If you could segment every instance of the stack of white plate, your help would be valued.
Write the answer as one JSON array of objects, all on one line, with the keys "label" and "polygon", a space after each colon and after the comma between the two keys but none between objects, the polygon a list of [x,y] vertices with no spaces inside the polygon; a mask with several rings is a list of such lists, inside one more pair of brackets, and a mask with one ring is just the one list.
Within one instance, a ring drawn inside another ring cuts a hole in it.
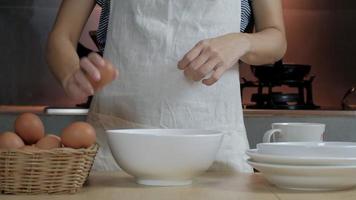
[{"label": "stack of white plate", "polygon": [[284,142],[282,143],[261,143],[257,145],[257,149],[251,149],[246,152],[250,158],[248,162],[251,166],[260,171],[267,180],[279,187],[288,189],[317,191],[326,190],[338,190],[350,188],[356,186],[356,143],[348,142],[325,142],[321,143],[311,142]]}]

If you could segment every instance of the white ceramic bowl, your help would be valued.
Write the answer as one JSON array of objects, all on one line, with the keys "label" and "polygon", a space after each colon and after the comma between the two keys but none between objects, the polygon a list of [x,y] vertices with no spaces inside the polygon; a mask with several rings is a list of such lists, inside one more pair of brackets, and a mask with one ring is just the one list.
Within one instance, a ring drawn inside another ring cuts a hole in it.
[{"label": "white ceramic bowl", "polygon": [[290,156],[313,157],[341,157],[345,158],[350,157],[356,157],[356,143],[350,142],[282,142],[278,143],[263,143],[257,144],[257,152],[261,154],[279,155]]},{"label": "white ceramic bowl", "polygon": [[177,185],[186,185],[192,183],[192,178],[207,170],[213,162],[222,140],[223,133],[218,131],[208,130],[167,129],[127,129],[125,130],[108,130],[107,132],[109,145],[112,153],[119,166],[130,175],[134,176],[139,184],[164,186]]},{"label": "white ceramic bowl", "polygon": [[265,178],[270,182],[278,187],[287,189],[300,190],[317,191],[338,190],[350,188],[356,186],[356,165],[344,166],[301,166],[285,165],[269,164],[254,162],[250,160],[248,162],[251,166],[260,171]]}]

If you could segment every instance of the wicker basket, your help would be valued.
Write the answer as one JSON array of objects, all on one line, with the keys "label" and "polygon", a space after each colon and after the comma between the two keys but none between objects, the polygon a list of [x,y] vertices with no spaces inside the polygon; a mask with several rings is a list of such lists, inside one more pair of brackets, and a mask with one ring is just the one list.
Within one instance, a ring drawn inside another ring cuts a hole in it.
[{"label": "wicker basket", "polygon": [[19,194],[60,193],[74,193],[81,189],[88,176],[98,149],[98,145],[93,145],[92,147],[85,149],[78,149],[62,148],[50,150],[42,150],[31,152],[20,150],[12,150],[10,151],[0,150],[0,193],[11,194]]}]

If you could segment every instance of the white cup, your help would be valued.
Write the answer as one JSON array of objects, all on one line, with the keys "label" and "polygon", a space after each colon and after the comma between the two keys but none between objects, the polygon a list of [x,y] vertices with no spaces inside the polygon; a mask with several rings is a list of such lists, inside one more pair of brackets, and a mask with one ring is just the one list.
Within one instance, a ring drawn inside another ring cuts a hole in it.
[{"label": "white cup", "polygon": [[275,142],[321,142],[323,141],[323,137],[325,130],[325,124],[313,123],[273,123],[272,125],[272,129],[266,132],[263,137],[263,141],[264,143]]}]

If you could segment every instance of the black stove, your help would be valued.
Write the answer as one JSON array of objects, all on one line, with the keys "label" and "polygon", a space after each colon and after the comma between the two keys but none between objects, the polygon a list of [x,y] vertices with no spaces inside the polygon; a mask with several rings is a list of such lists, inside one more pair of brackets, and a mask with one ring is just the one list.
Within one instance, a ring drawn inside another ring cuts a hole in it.
[{"label": "black stove", "polygon": [[[246,89],[249,88],[256,90],[256,93],[252,93],[251,100],[253,104],[245,105],[245,108],[258,109],[281,109],[300,110],[316,109],[321,108],[313,103],[312,83],[316,76],[305,77],[309,74],[311,66],[307,65],[284,64],[280,61],[273,65],[255,66],[251,66],[251,70],[257,79],[257,81],[249,81],[242,77],[241,86],[241,97]],[[292,90],[298,92],[283,92],[276,89],[282,86],[286,86]]]}]

